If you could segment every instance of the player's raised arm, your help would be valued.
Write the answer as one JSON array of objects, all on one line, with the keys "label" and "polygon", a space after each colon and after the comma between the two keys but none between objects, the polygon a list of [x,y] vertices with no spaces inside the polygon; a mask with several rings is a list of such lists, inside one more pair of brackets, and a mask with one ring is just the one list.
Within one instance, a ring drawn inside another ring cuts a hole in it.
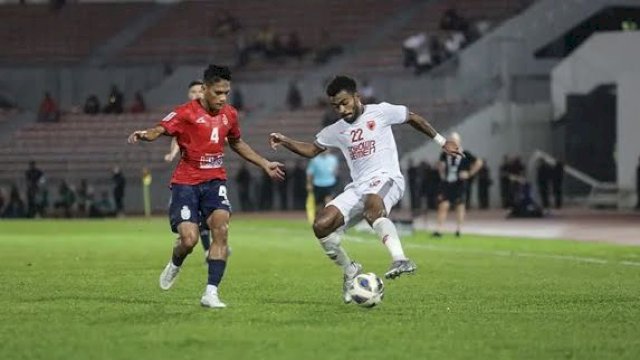
[{"label": "player's raised arm", "polygon": [[132,144],[137,142],[141,140],[144,141],[155,141],[157,138],[166,133],[165,127],[159,126],[154,126],[156,127],[149,128],[145,130],[138,130],[129,135],[128,142]]},{"label": "player's raised arm", "polygon": [[447,154],[458,155],[464,156],[460,147],[455,142],[448,140],[438,133],[428,121],[419,115],[412,112],[409,112],[407,123],[417,130],[428,136],[439,144]]},{"label": "player's raised arm", "polygon": [[326,150],[315,143],[310,143],[298,141],[292,139],[287,137],[280,133],[270,133],[270,144],[272,149],[276,150],[278,146],[282,145],[289,150],[301,156],[308,158],[312,158],[316,156]]},{"label": "player's raised arm", "polygon": [[272,162],[263,157],[256,152],[245,142],[240,138],[227,138],[228,143],[232,150],[248,161],[262,168],[272,179],[281,181],[285,179],[284,164],[277,162]]}]

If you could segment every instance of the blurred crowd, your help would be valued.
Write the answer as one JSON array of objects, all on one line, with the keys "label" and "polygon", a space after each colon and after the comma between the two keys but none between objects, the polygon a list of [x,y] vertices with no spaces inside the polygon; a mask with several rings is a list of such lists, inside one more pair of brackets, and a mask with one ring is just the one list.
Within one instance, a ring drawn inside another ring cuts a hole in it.
[{"label": "blurred crowd", "polygon": [[111,186],[102,186],[102,190],[98,192],[95,187],[85,179],[81,180],[77,186],[65,180],[60,182],[54,195],[49,193],[50,186],[44,172],[32,161],[25,173],[25,180],[26,190],[22,193],[18,184],[11,184],[8,190],[0,187],[0,217],[7,218],[82,217],[98,218],[120,216],[124,214],[124,206],[123,202],[125,193],[126,181],[119,167],[114,168],[111,175]]},{"label": "blurred crowd", "polygon": [[490,24],[487,20],[481,19],[473,21],[460,14],[456,9],[450,8],[443,13],[439,24],[439,31],[434,33],[430,33],[426,31],[416,33],[411,35],[404,40],[402,45],[403,55],[403,67],[413,69],[415,74],[419,75],[437,66],[447,60],[454,57],[464,48],[475,41],[487,32],[490,28]]}]

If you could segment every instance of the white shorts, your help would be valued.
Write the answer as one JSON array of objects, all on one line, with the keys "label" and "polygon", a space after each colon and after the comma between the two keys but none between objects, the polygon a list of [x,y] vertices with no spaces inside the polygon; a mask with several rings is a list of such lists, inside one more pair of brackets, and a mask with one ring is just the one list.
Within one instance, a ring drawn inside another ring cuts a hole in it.
[{"label": "white shorts", "polygon": [[345,225],[341,229],[345,230],[357,224],[363,219],[364,205],[365,198],[367,194],[378,194],[383,200],[387,215],[390,213],[392,208],[399,202],[403,195],[404,191],[404,179],[397,177],[393,178],[381,176],[376,176],[370,179],[356,183],[351,183],[346,186],[343,192],[325,206],[334,206],[339,209],[344,218]]}]

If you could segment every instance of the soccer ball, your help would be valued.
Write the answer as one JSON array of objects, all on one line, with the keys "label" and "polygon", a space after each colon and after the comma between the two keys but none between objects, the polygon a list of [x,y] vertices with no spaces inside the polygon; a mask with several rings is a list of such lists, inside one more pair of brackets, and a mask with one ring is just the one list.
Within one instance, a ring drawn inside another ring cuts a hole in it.
[{"label": "soccer ball", "polygon": [[353,300],[357,305],[368,308],[373,307],[380,303],[382,301],[384,294],[384,286],[382,281],[375,273],[364,273],[356,276],[351,287],[348,290]]}]

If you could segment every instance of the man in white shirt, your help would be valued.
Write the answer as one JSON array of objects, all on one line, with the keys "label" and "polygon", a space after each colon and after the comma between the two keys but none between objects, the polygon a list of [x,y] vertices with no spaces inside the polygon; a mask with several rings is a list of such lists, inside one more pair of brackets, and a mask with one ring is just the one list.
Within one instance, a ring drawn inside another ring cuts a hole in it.
[{"label": "man in white shirt", "polygon": [[337,76],[329,84],[326,91],[331,104],[340,115],[341,119],[321,130],[316,136],[315,142],[310,143],[293,140],[280,133],[270,133],[270,143],[274,149],[280,145],[297,154],[309,158],[314,157],[330,147],[339,149],[343,153],[351,174],[352,182],[346,186],[344,192],[339,195],[317,214],[313,226],[314,232],[328,257],[344,269],[343,298],[346,304],[352,300],[347,291],[356,275],[362,271],[362,266],[352,261],[340,244],[343,232],[363,219],[369,223],[391,254],[392,263],[384,278],[393,279],[404,273],[413,273],[417,266],[405,256],[396,228],[392,221],[387,217],[393,206],[401,199],[405,189],[404,178],[400,170],[396,144],[390,125],[406,123],[438,142],[446,153],[461,154],[461,150],[455,142],[449,141],[435,131],[431,125],[422,117],[409,111],[407,107],[385,103],[363,105],[354,80],[345,76]]}]

